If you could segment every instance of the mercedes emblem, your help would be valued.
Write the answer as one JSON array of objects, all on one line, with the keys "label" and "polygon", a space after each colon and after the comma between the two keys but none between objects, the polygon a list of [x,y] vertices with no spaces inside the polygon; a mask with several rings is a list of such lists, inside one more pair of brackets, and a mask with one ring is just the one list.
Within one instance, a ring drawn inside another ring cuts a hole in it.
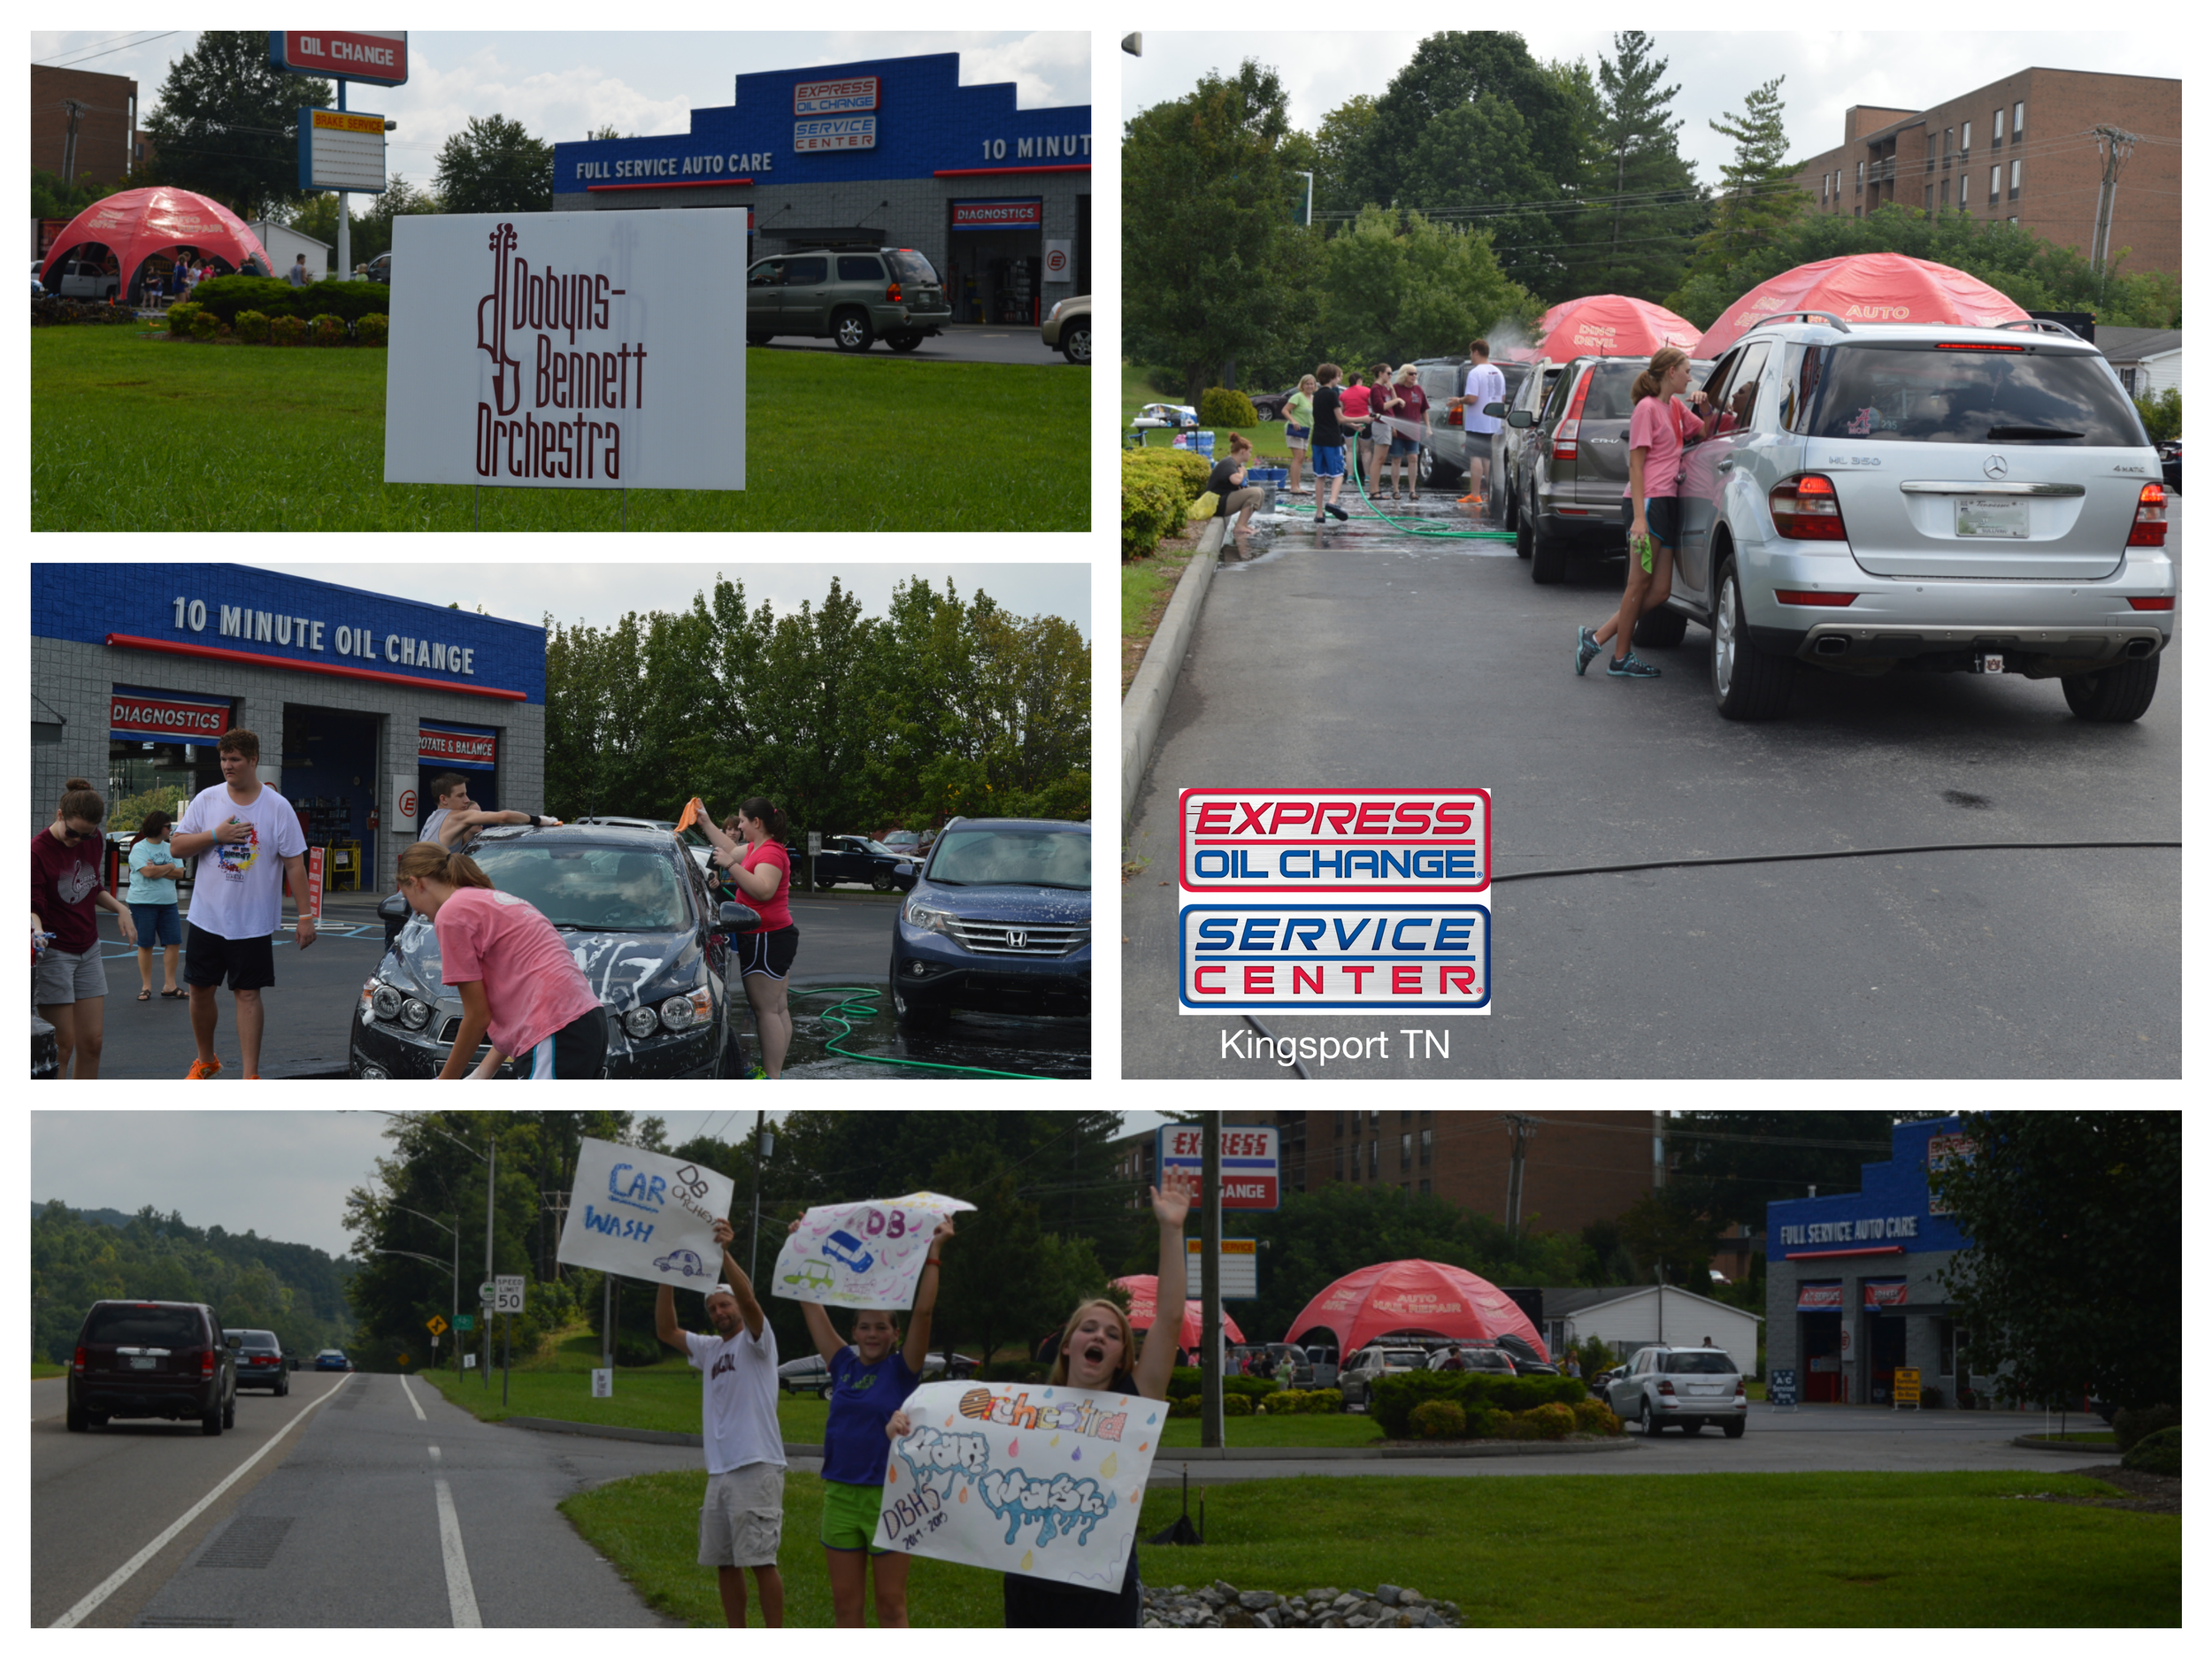
[{"label": "mercedes emblem", "polygon": [[1984,464],[1985,475],[1992,479],[2001,479],[2007,475],[2008,469],[2007,460],[2001,455],[1992,455],[1986,458]]}]

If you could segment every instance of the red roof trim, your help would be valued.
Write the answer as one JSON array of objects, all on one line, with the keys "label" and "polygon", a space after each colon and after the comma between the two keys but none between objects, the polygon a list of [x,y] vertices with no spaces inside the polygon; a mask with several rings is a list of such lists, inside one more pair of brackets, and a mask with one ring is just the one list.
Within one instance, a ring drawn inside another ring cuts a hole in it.
[{"label": "red roof trim", "polygon": [[1065,165],[1024,166],[997,166],[967,169],[938,170],[932,175],[937,178],[955,178],[1026,173],[1054,173],[1091,171],[1091,163]]},{"label": "red roof trim", "polygon": [[1885,1245],[1863,1248],[1821,1251],[1786,1253],[1785,1259],[1791,1261],[1905,1253],[1902,1245]]},{"label": "red roof trim", "polygon": [[517,702],[526,701],[526,694],[519,690],[434,680],[421,677],[338,664],[279,658],[227,649],[110,633],[104,642],[110,647],[134,649],[215,660],[234,662],[257,667],[279,668]]},{"label": "red roof trim", "polygon": [[752,178],[728,178],[725,179],[695,179],[633,183],[595,184],[587,187],[587,193],[606,191],[655,189],[736,185],[749,186],[756,182]]}]

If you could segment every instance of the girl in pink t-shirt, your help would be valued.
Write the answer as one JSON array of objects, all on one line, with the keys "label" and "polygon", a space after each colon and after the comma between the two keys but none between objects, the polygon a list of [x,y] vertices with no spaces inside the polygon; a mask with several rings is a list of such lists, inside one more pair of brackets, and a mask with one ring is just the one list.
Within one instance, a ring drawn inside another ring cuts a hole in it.
[{"label": "girl in pink t-shirt", "polygon": [[463,1079],[479,1042],[489,1038],[489,1050],[472,1075],[488,1078],[510,1056],[518,1059],[518,1075],[536,1079],[599,1077],[604,1069],[607,1049],[606,1012],[558,932],[536,909],[515,895],[498,892],[473,860],[432,841],[418,841],[402,853],[397,864],[400,893],[435,927],[442,964],[442,979],[459,994],[464,1011],[460,1028],[439,1077]]},{"label": "girl in pink t-shirt", "polygon": [[[1703,421],[1685,413],[1675,401],[1687,391],[1690,379],[1689,358],[1680,348],[1667,346],[1655,352],[1632,388],[1635,402],[1629,430],[1630,477],[1624,493],[1629,525],[1629,554],[1624,596],[1616,612],[1596,629],[1579,628],[1573,670],[1581,676],[1609,640],[1616,647],[1607,672],[1612,678],[1657,678],[1661,671],[1637,657],[1631,648],[1634,626],[1642,614],[1664,603],[1671,592],[1671,564],[1679,526],[1677,490],[1685,442],[1702,435]],[[1702,390],[1694,395],[1696,404],[1706,402]]]},{"label": "girl in pink t-shirt", "polygon": [[741,803],[736,818],[741,841],[717,828],[701,803],[695,822],[717,850],[714,862],[729,873],[741,895],[761,917],[758,930],[738,935],[735,943],[742,983],[753,1010],[762,1053],[760,1076],[779,1079],[793,1030],[787,1002],[787,979],[795,958],[799,933],[789,911],[790,857],[784,843],[788,831],[785,815],[764,797],[754,796]]}]

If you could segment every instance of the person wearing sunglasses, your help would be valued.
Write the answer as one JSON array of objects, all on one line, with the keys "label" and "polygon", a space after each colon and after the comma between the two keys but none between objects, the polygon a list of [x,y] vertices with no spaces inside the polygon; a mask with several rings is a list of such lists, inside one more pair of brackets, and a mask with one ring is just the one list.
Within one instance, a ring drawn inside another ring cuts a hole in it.
[{"label": "person wearing sunglasses", "polygon": [[34,934],[51,934],[49,944],[37,956],[33,968],[33,1000],[41,1016],[56,1030],[58,1078],[96,1079],[104,1044],[105,973],[101,956],[96,909],[114,911],[125,942],[134,949],[138,937],[129,907],[104,887],[99,864],[105,803],[96,791],[83,787],[65,792],[55,820],[33,836],[31,910]]}]

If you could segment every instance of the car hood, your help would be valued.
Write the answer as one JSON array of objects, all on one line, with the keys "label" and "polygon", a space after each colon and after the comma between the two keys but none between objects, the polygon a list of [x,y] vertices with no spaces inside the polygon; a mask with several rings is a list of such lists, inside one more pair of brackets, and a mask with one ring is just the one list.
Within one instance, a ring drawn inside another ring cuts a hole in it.
[{"label": "car hood", "polygon": [[[563,942],[600,1002],[619,1014],[639,1004],[695,988],[706,977],[704,956],[696,935],[689,931],[664,933],[562,931]],[[442,955],[434,927],[418,915],[403,929],[381,969],[382,977],[447,1013],[459,1012],[458,995],[442,982]]]},{"label": "car hood", "polygon": [[916,884],[914,897],[925,904],[946,910],[964,919],[1067,926],[1087,925],[1091,916],[1091,892],[1022,884],[950,886],[925,881]]}]

